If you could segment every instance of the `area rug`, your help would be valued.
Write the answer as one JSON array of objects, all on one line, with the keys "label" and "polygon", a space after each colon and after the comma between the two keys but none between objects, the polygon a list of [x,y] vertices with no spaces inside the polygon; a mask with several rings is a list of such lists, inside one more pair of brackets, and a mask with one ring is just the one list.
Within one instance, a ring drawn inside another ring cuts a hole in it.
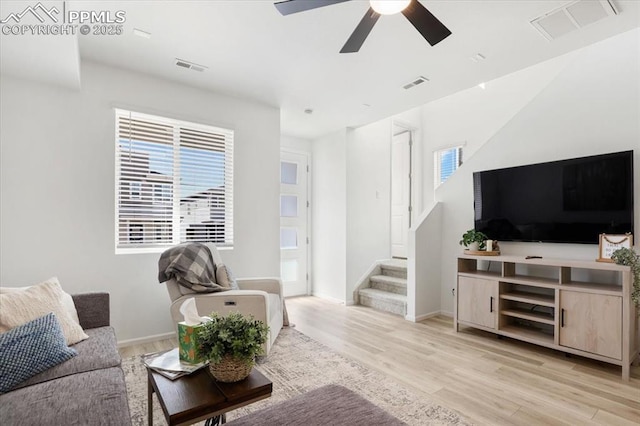
[{"label": "area rug", "polygon": [[[385,375],[362,365],[339,354],[326,346],[291,328],[283,328],[268,356],[259,360],[256,368],[273,382],[273,395],[269,398],[231,412],[227,416],[228,421],[262,408],[270,406],[327,384],[338,384],[350,389],[399,419],[410,425],[470,425],[467,421],[455,412],[445,408],[405,388]],[[147,386],[146,371],[139,356],[124,359],[122,363],[127,385],[129,402],[133,425],[147,425]],[[167,425],[161,410],[156,400],[154,406],[154,425]],[[337,419],[333,419],[330,423],[335,424]]]}]

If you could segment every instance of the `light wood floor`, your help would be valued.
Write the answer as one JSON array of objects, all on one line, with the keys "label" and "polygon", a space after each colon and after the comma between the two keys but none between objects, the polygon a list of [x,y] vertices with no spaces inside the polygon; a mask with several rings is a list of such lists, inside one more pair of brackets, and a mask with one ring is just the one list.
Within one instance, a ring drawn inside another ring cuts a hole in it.
[{"label": "light wood floor", "polygon": [[[370,368],[380,371],[414,391],[449,408],[459,411],[475,423],[485,425],[640,425],[640,368],[632,367],[631,382],[622,382],[618,367],[574,356],[570,358],[559,352],[507,339],[497,339],[495,335],[471,329],[454,333],[451,318],[441,317],[432,318],[419,323],[411,323],[399,317],[358,306],[347,307],[313,297],[287,298],[289,317],[299,331]],[[176,345],[172,339],[125,348],[120,351],[123,357],[164,349]]]}]

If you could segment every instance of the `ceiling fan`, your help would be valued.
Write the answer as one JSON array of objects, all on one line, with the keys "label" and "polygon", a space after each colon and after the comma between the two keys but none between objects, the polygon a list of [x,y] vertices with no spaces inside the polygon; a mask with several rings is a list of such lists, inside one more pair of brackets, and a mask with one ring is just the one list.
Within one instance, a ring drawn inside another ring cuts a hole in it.
[{"label": "ceiling fan", "polygon": [[[432,14],[417,0],[370,0],[370,7],[339,53],[351,53],[359,51],[366,38],[381,15],[402,13],[427,41],[432,47],[450,35],[451,31]],[[282,15],[287,15],[351,0],[286,0],[275,3],[275,6]]]}]

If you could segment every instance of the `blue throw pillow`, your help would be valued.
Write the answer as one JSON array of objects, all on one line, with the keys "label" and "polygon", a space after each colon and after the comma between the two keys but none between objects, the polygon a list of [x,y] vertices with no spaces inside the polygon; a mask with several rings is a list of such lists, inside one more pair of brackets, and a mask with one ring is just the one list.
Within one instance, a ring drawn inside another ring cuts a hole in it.
[{"label": "blue throw pillow", "polygon": [[52,367],[70,359],[78,354],[76,350],[68,347],[59,322],[54,313],[50,313],[44,316],[14,328],[7,332],[0,334],[0,393],[7,392],[20,383],[29,378]]}]

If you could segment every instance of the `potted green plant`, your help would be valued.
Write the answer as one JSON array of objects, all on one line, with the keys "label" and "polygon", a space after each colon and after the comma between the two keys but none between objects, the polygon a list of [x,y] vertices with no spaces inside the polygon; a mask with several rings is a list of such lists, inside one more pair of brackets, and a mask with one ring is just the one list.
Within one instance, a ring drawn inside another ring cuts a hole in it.
[{"label": "potted green plant", "polygon": [[198,334],[200,344],[199,348],[201,352],[209,361],[209,368],[214,378],[219,381],[228,383],[242,380],[248,376],[255,363],[255,357],[264,353],[263,346],[268,336],[268,327],[261,321],[255,319],[252,315],[247,317],[237,312],[231,313],[226,316],[222,316],[215,312],[210,315],[210,321],[205,322]]},{"label": "potted green plant", "polygon": [[462,245],[469,250],[474,251],[481,250],[485,248],[485,242],[488,238],[484,233],[477,231],[473,229],[470,229],[463,234],[459,244]]},{"label": "potted green plant", "polygon": [[616,250],[612,254],[611,258],[616,264],[630,266],[633,278],[632,298],[637,308],[640,308],[640,256],[632,249],[624,247]]}]

